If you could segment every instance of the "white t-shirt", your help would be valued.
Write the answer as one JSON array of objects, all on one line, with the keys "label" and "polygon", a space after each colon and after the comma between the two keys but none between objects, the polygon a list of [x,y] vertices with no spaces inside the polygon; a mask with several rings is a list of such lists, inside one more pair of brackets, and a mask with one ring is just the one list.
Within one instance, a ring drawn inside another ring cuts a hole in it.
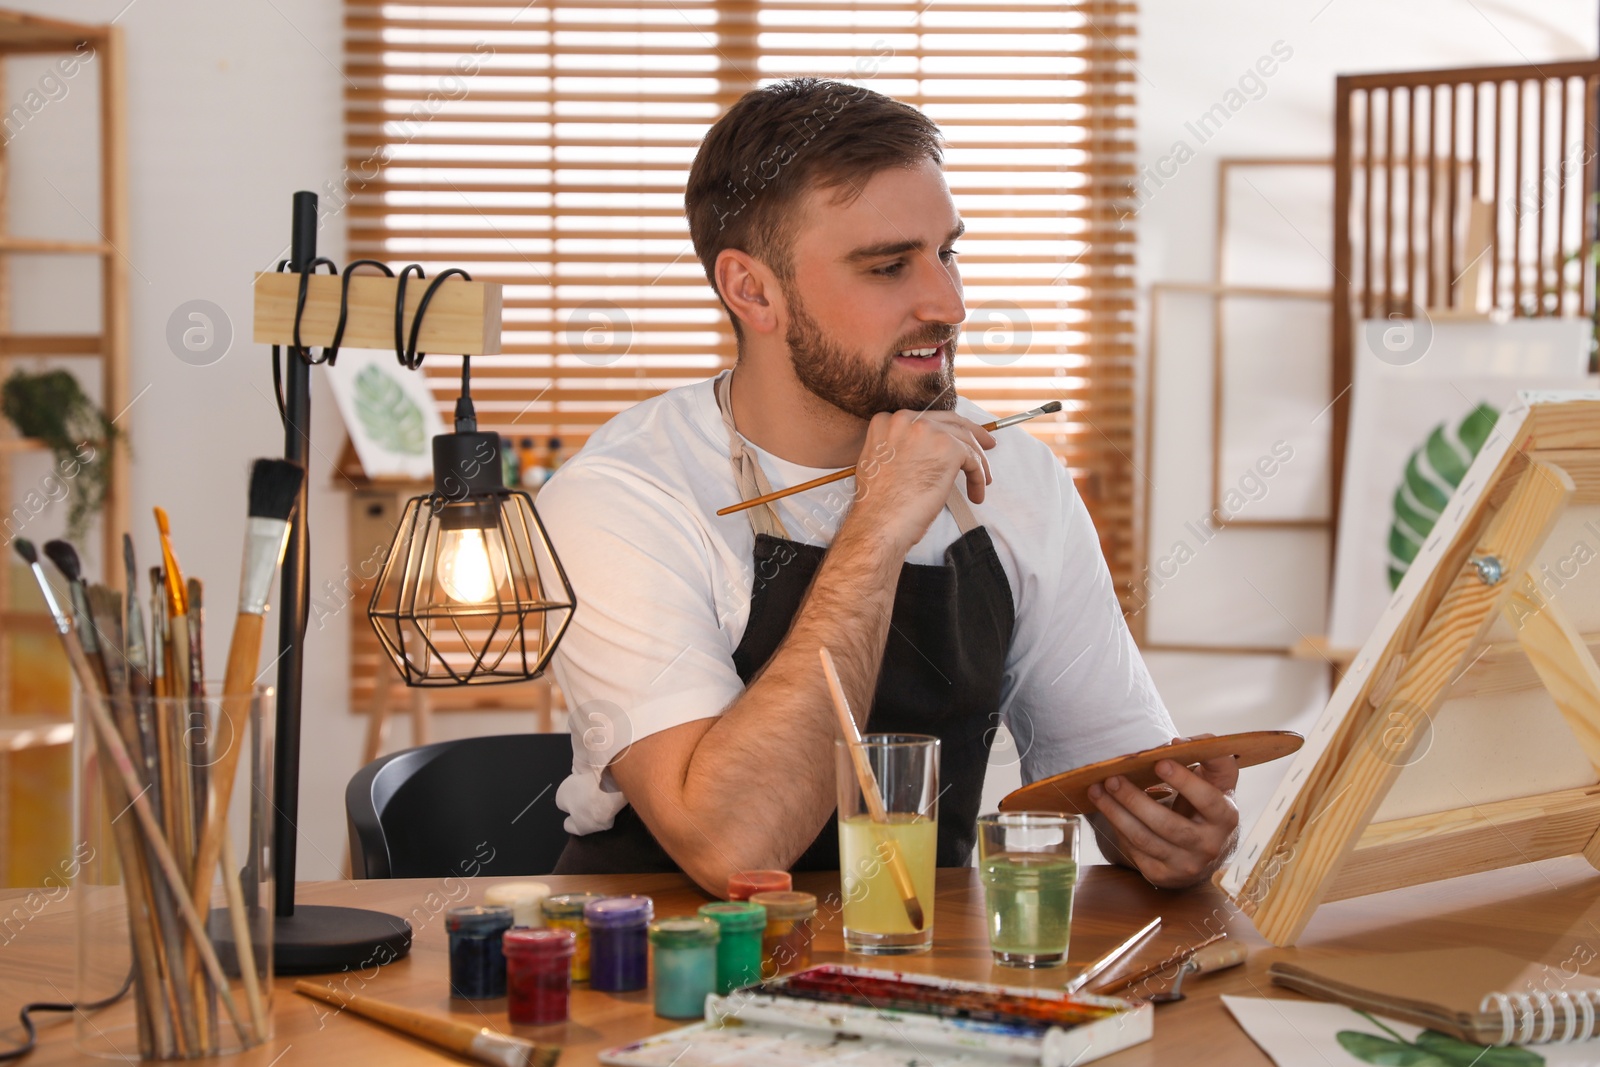
[{"label": "white t-shirt", "polygon": [[[536,506],[576,593],[578,607],[552,661],[572,715],[574,769],[555,794],[569,833],[584,834],[608,828],[627,802],[606,769],[616,752],[653,733],[722,713],[744,689],[731,658],[746,629],[754,576],[754,535],[746,512],[717,517],[716,510],[741,499],[730,463],[726,432],[709,379],[640,403],[609,421],[541,488]],[[988,530],[1010,585],[1017,617],[1005,665],[999,716],[1017,740],[1024,784],[1105,758],[1165,743],[1176,733],[1122,616],[1091,520],[1066,469],[1043,442],[1020,429],[999,433],[987,456],[994,480],[973,513]],[[855,493],[853,477],[777,502],[790,539],[828,545]],[[911,563],[938,564],[961,531],[946,509],[907,558]],[[832,472],[790,463],[748,444],[775,490]],[[955,410],[975,422],[994,418],[963,398]]]}]

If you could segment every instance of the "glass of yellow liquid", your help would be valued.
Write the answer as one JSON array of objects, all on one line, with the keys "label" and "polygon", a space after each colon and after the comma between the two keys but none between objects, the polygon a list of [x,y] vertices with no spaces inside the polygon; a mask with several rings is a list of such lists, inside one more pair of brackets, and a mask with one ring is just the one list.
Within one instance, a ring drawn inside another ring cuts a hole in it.
[{"label": "glass of yellow liquid", "polygon": [[[934,917],[934,883],[937,830],[939,739],[928,735],[868,734],[862,740],[862,748],[873,774],[887,821],[875,822],[860,786],[852,756],[843,738],[836,741],[839,836],[845,949],[850,952],[870,954],[900,954],[924,951],[931,947]],[[908,901],[904,890],[910,887],[913,899]]]}]

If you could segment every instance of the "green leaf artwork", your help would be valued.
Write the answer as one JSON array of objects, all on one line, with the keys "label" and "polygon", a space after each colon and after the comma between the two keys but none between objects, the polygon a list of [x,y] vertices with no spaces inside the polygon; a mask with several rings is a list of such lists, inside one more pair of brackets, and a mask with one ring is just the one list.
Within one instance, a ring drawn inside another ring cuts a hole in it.
[{"label": "green leaf artwork", "polygon": [[355,380],[355,407],[367,436],[379,446],[391,452],[406,455],[423,455],[427,444],[423,412],[392,377],[377,365],[369,365],[359,372]]},{"label": "green leaf artwork", "polygon": [[1394,515],[1388,538],[1389,555],[1388,576],[1391,590],[1395,589],[1410,565],[1498,419],[1499,412],[1489,404],[1481,403],[1450,433],[1445,422],[1434,428],[1423,445],[1410,454],[1403,478],[1392,499]]},{"label": "green leaf artwork", "polygon": [[1414,1042],[1410,1042],[1366,1012],[1358,1012],[1367,1020],[1388,1034],[1389,1038],[1353,1030],[1338,1031],[1336,1038],[1341,1047],[1361,1062],[1389,1067],[1543,1067],[1545,1061],[1543,1057],[1525,1048],[1510,1046],[1488,1047],[1462,1041],[1450,1035],[1432,1029],[1421,1031]]}]

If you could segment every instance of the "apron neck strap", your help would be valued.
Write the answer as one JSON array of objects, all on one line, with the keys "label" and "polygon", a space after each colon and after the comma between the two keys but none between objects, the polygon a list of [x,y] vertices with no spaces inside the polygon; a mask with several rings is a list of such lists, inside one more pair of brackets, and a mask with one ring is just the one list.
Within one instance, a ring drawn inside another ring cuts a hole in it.
[{"label": "apron neck strap", "polygon": [[976,528],[979,524],[963,491],[964,476],[958,475],[957,481],[951,492],[946,505],[957,523],[960,532],[964,535]]},{"label": "apron neck strap", "polygon": [[[715,383],[715,395],[724,425],[728,433],[731,463],[736,483],[741,499],[749,499],[772,492],[772,488],[753,453],[735,427],[731,406],[731,371],[720,374]],[[787,531],[774,505],[767,503],[745,511],[755,535],[767,534],[788,541]]]},{"label": "apron neck strap", "polygon": [[[724,372],[715,381],[715,394],[718,407],[729,438],[730,460],[741,499],[750,499],[773,491],[756,457],[736,428],[731,410],[731,372]],[[757,535],[764,534],[787,540],[787,531],[773,503],[769,503],[745,510],[752,528]],[[962,489],[962,481],[958,478],[947,501],[947,507],[964,536],[979,525]]]}]

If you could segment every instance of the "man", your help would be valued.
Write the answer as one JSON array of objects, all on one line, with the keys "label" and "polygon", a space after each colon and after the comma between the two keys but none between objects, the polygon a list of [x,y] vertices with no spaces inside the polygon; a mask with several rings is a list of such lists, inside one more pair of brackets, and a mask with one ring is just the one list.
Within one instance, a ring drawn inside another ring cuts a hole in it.
[{"label": "man", "polygon": [[[738,337],[738,365],[713,380],[672,390],[611,419],[542,490],[538,505],[580,601],[553,665],[573,713],[575,770],[556,793],[571,835],[557,873],[680,869],[717,895],[738,869],[836,867],[834,719],[817,649],[830,649],[859,724],[866,731],[934,734],[942,738],[939,865],[969,863],[990,740],[1002,721],[1019,740],[1025,781],[1171,740],[1173,727],[1122,619],[1093,528],[1067,472],[1046,446],[1021,429],[991,435],[980,426],[991,417],[956,395],[952,361],[965,308],[953,245],[964,229],[943,177],[939,129],[915,109],[858,86],[803,78],[747,94],[706,134],[689,175],[685,202],[694,247]],[[1193,884],[1221,864],[1236,837],[1232,758],[1191,770],[1168,763],[1160,771],[1180,797],[1170,808],[1116,778],[1095,789],[1096,826],[1109,853],[1163,887]],[[716,509],[855,464],[856,477],[720,518]]]}]

